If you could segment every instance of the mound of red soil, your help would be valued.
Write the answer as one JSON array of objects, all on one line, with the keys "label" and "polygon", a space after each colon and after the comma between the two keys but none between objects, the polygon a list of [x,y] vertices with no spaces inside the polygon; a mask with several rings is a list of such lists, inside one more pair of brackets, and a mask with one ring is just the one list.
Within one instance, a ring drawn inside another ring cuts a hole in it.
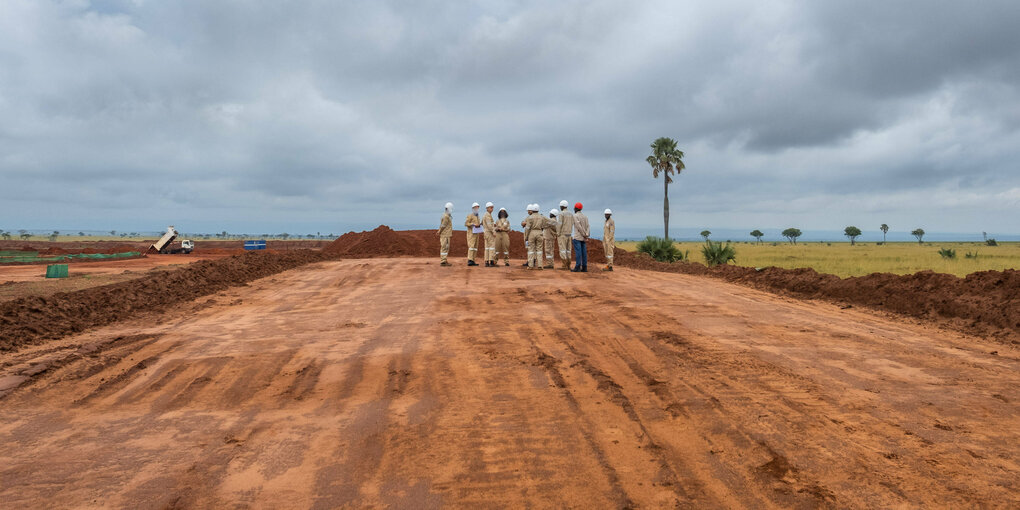
[{"label": "mound of red soil", "polygon": [[[350,232],[338,238],[323,249],[326,253],[353,258],[369,258],[402,256],[425,257],[439,257],[440,239],[437,230],[394,231],[389,226],[380,226],[371,231]],[[463,257],[467,255],[466,231],[454,231],[451,241],[450,257]],[[526,256],[522,232],[510,232],[511,258],[522,259]],[[478,260],[483,259],[484,242],[482,236],[478,235]]]},{"label": "mound of red soil", "polygon": [[128,318],[142,312],[163,310],[174,304],[187,301],[306,264],[327,259],[327,255],[311,250],[298,250],[277,253],[251,252],[213,261],[200,261],[172,271],[165,271],[125,282],[44,297],[29,297],[0,303],[0,350],[11,350],[20,346],[60,337]]}]

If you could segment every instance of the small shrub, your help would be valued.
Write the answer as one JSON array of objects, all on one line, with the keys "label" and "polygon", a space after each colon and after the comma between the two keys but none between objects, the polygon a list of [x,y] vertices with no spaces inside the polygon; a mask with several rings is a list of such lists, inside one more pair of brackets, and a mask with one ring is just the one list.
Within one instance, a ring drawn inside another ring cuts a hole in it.
[{"label": "small shrub", "polygon": [[969,252],[965,253],[965,258],[968,259],[977,259],[978,255],[977,251],[973,252]]},{"label": "small shrub", "polygon": [[940,256],[944,259],[956,259],[956,253],[955,249],[941,248],[938,252]]},{"label": "small shrub", "polygon": [[702,250],[702,252],[706,261],[710,267],[727,263],[732,260],[735,260],[735,248],[728,243],[724,244],[719,242],[715,242],[708,240]]},{"label": "small shrub", "polygon": [[997,242],[996,239],[992,238],[990,238],[985,241],[985,242],[987,246],[997,246]]},{"label": "small shrub", "polygon": [[682,261],[688,259],[688,253],[682,252],[677,248],[671,240],[652,236],[648,236],[636,246],[638,252],[647,254],[657,261],[671,263],[677,261]]}]

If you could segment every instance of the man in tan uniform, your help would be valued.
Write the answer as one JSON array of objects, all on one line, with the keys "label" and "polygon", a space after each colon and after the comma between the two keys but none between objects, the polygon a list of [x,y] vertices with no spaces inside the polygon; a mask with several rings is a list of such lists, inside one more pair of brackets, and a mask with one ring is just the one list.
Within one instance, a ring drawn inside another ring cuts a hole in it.
[{"label": "man in tan uniform", "polygon": [[510,223],[508,218],[508,214],[505,208],[501,208],[498,213],[494,226],[495,234],[495,257],[493,263],[495,266],[501,254],[504,258],[505,266],[509,266],[509,241]]},{"label": "man in tan uniform", "polygon": [[[521,222],[522,232],[525,228],[527,223],[528,218],[532,212],[533,203],[526,206],[526,213],[524,218]],[[527,233],[525,232],[523,236],[524,241],[525,245],[525,250],[526,254],[530,251],[529,248],[530,246]],[[530,260],[530,255],[526,255],[526,259],[522,267],[528,267]]]},{"label": "man in tan uniform", "polygon": [[452,214],[453,204],[449,202],[445,204],[445,208],[438,233],[440,237],[440,250],[441,266],[452,266],[447,260],[450,247],[450,239],[453,233],[452,224]]},{"label": "man in tan uniform", "polygon": [[467,230],[466,238],[468,249],[467,257],[468,259],[467,266],[478,266],[475,261],[477,249],[477,234],[473,232],[473,228],[481,225],[479,215],[479,203],[473,203],[471,212],[469,212],[464,224]]},{"label": "man in tan uniform", "polygon": [[495,238],[494,221],[492,215],[494,207],[493,202],[486,202],[486,212],[482,218],[482,223],[484,239],[484,253],[485,267],[495,267]]},{"label": "man in tan uniform", "polygon": [[554,260],[555,242],[559,225],[556,219],[557,215],[557,210],[553,209],[549,211],[546,225],[543,232],[545,250],[545,269],[555,269]]},{"label": "man in tan uniform", "polygon": [[583,208],[583,204],[579,202],[574,205],[574,225],[572,239],[575,257],[575,267],[571,270],[574,272],[587,272],[587,241],[590,237],[589,223],[587,217],[581,212]]},{"label": "man in tan uniform", "polygon": [[562,200],[559,205],[560,207],[560,212],[558,216],[559,226],[557,233],[558,237],[559,251],[560,259],[564,269],[570,270],[572,235],[574,220],[573,213],[568,210],[568,201]]},{"label": "man in tan uniform", "polygon": [[542,264],[540,259],[543,249],[543,230],[546,224],[546,219],[538,212],[540,208],[537,203],[529,205],[529,215],[525,221],[525,235],[528,242],[528,265],[529,269],[542,269]]},{"label": "man in tan uniform", "polygon": [[613,259],[615,244],[615,222],[611,217],[613,212],[608,208],[604,210],[605,220],[603,238],[603,243],[605,255],[607,262],[606,271],[613,271]]}]

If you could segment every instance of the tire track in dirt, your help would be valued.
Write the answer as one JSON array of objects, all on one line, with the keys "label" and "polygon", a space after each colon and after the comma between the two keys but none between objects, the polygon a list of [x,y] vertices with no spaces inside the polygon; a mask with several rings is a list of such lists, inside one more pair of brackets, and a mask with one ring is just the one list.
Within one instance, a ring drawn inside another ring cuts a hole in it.
[{"label": "tire track in dirt", "polygon": [[[991,344],[855,311],[785,299],[712,280],[620,269],[616,273],[580,275],[559,271],[527,272],[514,268],[438,268],[433,260],[391,259],[323,263],[280,274],[194,302],[187,316],[122,323],[21,353],[0,356],[0,372],[42,370],[4,398],[0,411],[0,500],[6,506],[70,506],[85,500],[99,506],[174,507],[431,507],[530,506],[583,507],[870,507],[1004,504],[1018,501],[1009,484],[1020,471],[1017,355],[999,344],[996,356],[982,350]],[[43,370],[37,360],[64,360]]]}]

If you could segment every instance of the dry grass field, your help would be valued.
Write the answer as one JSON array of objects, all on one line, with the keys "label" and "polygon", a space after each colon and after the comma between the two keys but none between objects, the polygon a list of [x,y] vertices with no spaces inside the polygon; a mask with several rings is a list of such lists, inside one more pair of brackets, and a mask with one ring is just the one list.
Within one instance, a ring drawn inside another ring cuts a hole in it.
[{"label": "dry grass field", "polygon": [[[859,244],[852,246],[847,242],[811,242],[794,245],[787,243],[764,243],[760,245],[740,242],[736,245],[736,265],[758,267],[776,266],[786,268],[810,267],[820,272],[837,275],[841,277],[860,276],[876,272],[885,272],[897,274],[908,274],[924,270],[929,270],[961,276],[984,270],[1000,270],[1020,267],[1020,243],[1001,243],[995,247],[987,246],[983,243],[929,243],[922,244],[905,242],[880,245],[872,243]],[[704,262],[701,250],[703,242],[677,242],[682,251],[689,251],[691,260],[697,262]],[[940,248],[956,249],[956,259],[943,259],[938,252]],[[619,242],[618,247],[635,252],[638,242]],[[977,254],[977,258],[966,258],[967,252]]]}]

